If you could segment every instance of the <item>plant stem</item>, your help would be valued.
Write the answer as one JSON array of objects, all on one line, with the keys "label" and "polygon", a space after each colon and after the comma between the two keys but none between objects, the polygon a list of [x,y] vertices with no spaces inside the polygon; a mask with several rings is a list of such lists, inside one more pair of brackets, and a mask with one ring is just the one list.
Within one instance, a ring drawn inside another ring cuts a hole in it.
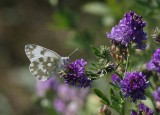
[{"label": "plant stem", "polygon": [[127,58],[125,67],[125,71],[124,76],[125,77],[128,67],[129,59],[129,55],[128,53]]},{"label": "plant stem", "polygon": [[122,108],[121,115],[125,115],[125,102],[122,103]]}]

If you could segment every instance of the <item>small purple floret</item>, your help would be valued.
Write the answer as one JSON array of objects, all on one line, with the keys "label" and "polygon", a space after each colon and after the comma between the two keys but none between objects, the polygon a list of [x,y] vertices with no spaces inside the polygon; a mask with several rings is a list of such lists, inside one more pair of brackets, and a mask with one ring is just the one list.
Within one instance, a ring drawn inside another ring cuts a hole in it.
[{"label": "small purple floret", "polygon": [[129,12],[125,14],[123,19],[121,20],[120,20],[119,24],[112,28],[111,33],[107,33],[107,37],[112,40],[113,43],[117,43],[122,45],[123,46],[128,47],[129,43],[130,45],[132,41],[133,42],[135,43],[137,48],[143,50],[146,48],[146,44],[143,43],[143,41],[147,39],[147,35],[143,30],[143,29],[146,25],[146,23],[142,20],[142,16],[139,15],[132,11]]},{"label": "small purple floret", "polygon": [[142,103],[141,102],[138,106],[139,109],[138,114],[136,111],[132,110],[130,115],[153,115],[154,113],[151,109]]},{"label": "small purple floret", "polygon": [[138,115],[138,113],[136,111],[132,110],[130,115]]},{"label": "small purple floret", "polygon": [[45,81],[41,81],[36,79],[36,87],[37,91],[36,89],[38,95],[43,97],[43,95],[44,97],[47,90],[54,90],[52,91],[56,90],[59,83],[58,84],[58,80],[53,77],[51,77],[51,78]]},{"label": "small purple floret", "polygon": [[84,68],[87,63],[87,62],[82,59],[78,59],[80,60],[75,60],[77,61],[73,62],[70,64],[69,65],[67,68],[67,70],[66,75],[63,76],[65,80],[65,83],[71,85],[78,87],[82,87],[85,88],[91,86],[91,81],[92,83],[91,79],[87,78],[86,74],[85,73],[85,68]]},{"label": "small purple floret", "polygon": [[121,79],[119,78],[120,77],[115,74],[113,74],[111,78],[112,82],[113,83],[118,82],[116,83],[120,83]]},{"label": "small purple floret", "polygon": [[152,56],[151,60],[147,63],[147,69],[150,70],[155,70],[155,71],[160,73],[160,48],[156,49],[156,50]]},{"label": "small purple floret", "polygon": [[159,101],[160,103],[160,88],[159,86],[157,91],[153,91],[152,94],[155,100],[155,101]]},{"label": "small purple floret", "polygon": [[138,107],[139,107],[139,110],[142,114],[142,112],[146,114],[147,115],[153,115],[154,112],[149,108],[145,105],[143,104],[145,103],[140,103]]},{"label": "small purple floret", "polygon": [[144,100],[146,99],[145,94],[146,87],[147,89],[150,85],[149,81],[146,81],[146,76],[141,73],[143,72],[138,72],[134,71],[136,72],[127,72],[125,77],[122,81],[121,79],[120,86],[123,92],[125,98],[126,96],[126,98],[130,97],[132,98],[132,102],[136,102],[138,100]]}]

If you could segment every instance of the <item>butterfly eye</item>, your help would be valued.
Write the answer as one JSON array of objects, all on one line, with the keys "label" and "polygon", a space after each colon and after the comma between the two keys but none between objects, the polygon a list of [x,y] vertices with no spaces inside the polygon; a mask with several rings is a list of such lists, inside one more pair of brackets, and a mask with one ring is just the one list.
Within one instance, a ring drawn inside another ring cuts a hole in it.
[{"label": "butterfly eye", "polygon": [[62,57],[62,60],[64,64],[65,65],[69,63],[69,57]]}]

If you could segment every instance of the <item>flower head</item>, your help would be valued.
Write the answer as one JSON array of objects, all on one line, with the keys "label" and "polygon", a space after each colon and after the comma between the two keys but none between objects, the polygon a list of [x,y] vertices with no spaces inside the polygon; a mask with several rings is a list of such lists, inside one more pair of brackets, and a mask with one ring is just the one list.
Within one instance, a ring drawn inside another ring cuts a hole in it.
[{"label": "flower head", "polygon": [[147,69],[150,70],[155,70],[155,71],[160,73],[160,48],[156,49],[156,50],[153,55],[151,59],[147,64]]},{"label": "flower head", "polygon": [[146,76],[141,73],[143,72],[138,72],[134,71],[136,72],[127,72],[125,77],[122,81],[121,79],[120,86],[124,94],[124,97],[129,98],[127,97],[131,97],[133,102],[136,102],[138,100],[145,100],[146,98],[144,94],[145,94],[146,87],[147,89],[149,86],[149,81],[146,81]]},{"label": "flower head", "polygon": [[156,101],[160,101],[160,88],[159,86],[157,91],[153,91],[152,94],[155,100]]},{"label": "flower head", "polygon": [[133,42],[135,43],[137,48],[142,50],[146,48],[146,46],[147,45],[143,44],[143,41],[147,39],[146,36],[147,35],[143,30],[143,29],[146,25],[146,23],[142,20],[142,16],[139,15],[132,11],[129,12],[125,14],[123,19],[121,20],[120,21],[118,25],[112,28],[111,33],[107,33],[107,37],[112,40],[112,42],[116,43],[121,44],[121,45],[126,47]]},{"label": "flower head", "polygon": [[153,91],[152,94],[154,98],[156,106],[156,108],[160,110],[160,88],[159,86],[157,91]]},{"label": "flower head", "polygon": [[87,78],[86,74],[85,73],[85,68],[84,68],[87,63],[87,62],[82,59],[78,60],[75,60],[77,61],[73,62],[67,66],[66,73],[67,74],[63,75],[64,79],[65,79],[65,83],[68,84],[79,87],[85,87],[83,88],[90,86],[91,86],[91,81],[92,83],[91,79]]},{"label": "flower head", "polygon": [[140,114],[141,113],[145,113],[147,115],[153,115],[153,111],[148,107],[145,105],[143,104],[145,103],[140,103],[138,107],[139,107]]},{"label": "flower head", "polygon": [[38,95],[41,96],[45,96],[45,93],[49,90],[56,90],[59,83],[58,84],[58,80],[53,77],[51,77],[51,78],[45,81],[36,80],[36,90]]},{"label": "flower head", "polygon": [[138,115],[138,113],[134,110],[132,110],[130,115]]},{"label": "flower head", "polygon": [[55,99],[53,103],[53,105],[58,112],[63,113],[65,111],[66,107],[65,102],[61,99]]},{"label": "flower head", "polygon": [[119,78],[120,77],[115,74],[113,74],[111,78],[112,82],[113,83],[118,82],[116,83],[120,83],[121,79]]},{"label": "flower head", "polygon": [[138,106],[139,110],[137,114],[137,112],[133,110],[131,111],[131,115],[144,115],[142,114],[147,115],[153,115],[154,113],[151,109],[142,103],[141,102]]}]

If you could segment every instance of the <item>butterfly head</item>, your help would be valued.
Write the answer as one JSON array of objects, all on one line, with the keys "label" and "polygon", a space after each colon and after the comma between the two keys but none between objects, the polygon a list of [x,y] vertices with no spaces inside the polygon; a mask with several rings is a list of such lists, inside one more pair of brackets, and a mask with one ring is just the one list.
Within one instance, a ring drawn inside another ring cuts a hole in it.
[{"label": "butterfly head", "polygon": [[69,63],[69,57],[62,57],[62,60],[65,66],[66,65]]}]

